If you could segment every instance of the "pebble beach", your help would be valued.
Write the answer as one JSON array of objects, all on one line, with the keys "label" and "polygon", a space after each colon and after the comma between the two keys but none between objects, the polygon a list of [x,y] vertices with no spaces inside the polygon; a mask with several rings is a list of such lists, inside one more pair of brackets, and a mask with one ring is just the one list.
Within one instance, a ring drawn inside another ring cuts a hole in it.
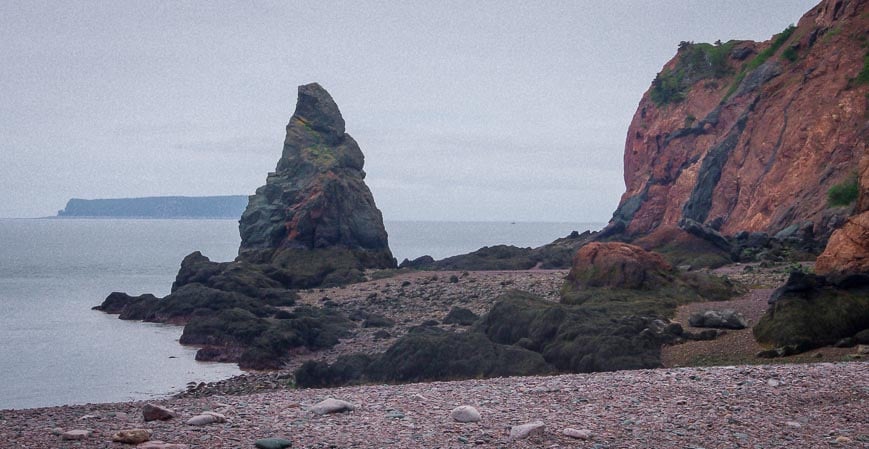
[{"label": "pebble beach", "polygon": [[[176,412],[177,416],[166,421],[143,421],[143,402],[82,405],[0,412],[0,448],[118,448],[135,446],[110,441],[119,430],[141,428],[151,431],[150,441],[138,446],[176,448],[253,448],[258,439],[283,438],[297,448],[463,448],[471,447],[550,448],[780,448],[869,447],[869,365],[863,362],[794,365],[664,369],[541,377],[507,378],[401,385],[377,385],[318,390],[280,390],[250,395],[168,399],[155,403]],[[329,397],[353,403],[355,410],[321,415],[314,413],[311,407]],[[478,422],[458,422],[450,416],[453,409],[465,405],[476,408],[481,416]],[[226,421],[203,425],[187,424],[188,419],[208,411],[223,415]],[[544,427],[523,438],[510,438],[511,428],[539,421]],[[64,431],[83,430],[87,436],[79,440],[63,440]]]}]

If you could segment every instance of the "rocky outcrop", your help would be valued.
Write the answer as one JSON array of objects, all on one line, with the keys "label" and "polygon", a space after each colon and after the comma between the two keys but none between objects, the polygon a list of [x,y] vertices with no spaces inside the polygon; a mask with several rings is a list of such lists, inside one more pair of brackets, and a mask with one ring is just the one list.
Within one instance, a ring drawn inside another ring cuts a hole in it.
[{"label": "rocky outcrop", "polygon": [[869,133],[866,118],[869,84],[865,80],[865,41],[869,27],[869,0],[826,0],[806,14],[795,28],[790,28],[766,42],[731,41],[713,44],[682,43],[675,57],[664,66],[641,101],[628,131],[624,159],[626,188],[609,228],[619,228],[622,237],[629,240],[648,235],[662,228],[677,228],[685,218],[709,227],[729,237],[742,231],[761,232],[771,236],[792,226],[807,227],[811,237],[823,242],[851,211],[853,205],[831,206],[828,202],[828,191],[848,178],[866,150]]},{"label": "rocky outcrop", "polygon": [[824,252],[817,259],[815,269],[816,273],[823,275],[842,276],[861,273],[869,274],[869,153],[861,158],[858,179],[858,191],[857,208],[854,216],[850,217],[843,227],[833,233]]},{"label": "rocky outcrop", "polygon": [[268,175],[265,185],[257,189],[241,218],[239,228],[241,237],[240,256],[253,260],[274,259],[276,254],[293,249],[313,250],[338,247],[357,252],[363,252],[367,255],[360,258],[366,268],[388,268],[394,265],[380,211],[376,207],[372,194],[364,182],[364,157],[357,143],[345,130],[345,123],[332,97],[317,83],[299,86],[297,107],[287,126],[283,150],[275,172]]},{"label": "rocky outcrop", "polygon": [[869,273],[869,210],[850,218],[843,227],[833,233],[824,252],[818,257],[815,268],[817,273],[827,275],[844,275],[858,273]]},{"label": "rocky outcrop", "polygon": [[265,184],[252,196],[240,221],[241,244],[238,257],[232,262],[213,262],[197,251],[184,258],[169,295],[161,299],[148,295],[134,297],[121,293],[112,293],[97,309],[120,314],[120,318],[185,324],[180,343],[204,346],[197,352],[197,360],[238,362],[245,369],[279,369],[293,348],[315,350],[334,346],[354,323],[335,311],[298,307],[291,312],[283,308],[294,306],[297,296],[293,289],[344,284],[362,279],[366,268],[393,268],[395,263],[388,246],[381,215],[364,181],[363,156],[357,144],[344,130],[344,120],[330,95],[318,84],[300,86],[296,111],[289,121],[283,152],[275,173],[270,173]]},{"label": "rocky outcrop", "polygon": [[580,247],[600,236],[598,232],[586,231],[582,233],[574,231],[567,236],[536,248],[522,248],[510,245],[497,245],[489,247],[484,247],[469,253],[449,257],[439,260],[435,260],[430,256],[422,256],[411,261],[406,259],[398,266],[401,268],[406,268],[430,270],[525,270],[534,268],[545,269],[562,269],[570,267],[573,256]]}]

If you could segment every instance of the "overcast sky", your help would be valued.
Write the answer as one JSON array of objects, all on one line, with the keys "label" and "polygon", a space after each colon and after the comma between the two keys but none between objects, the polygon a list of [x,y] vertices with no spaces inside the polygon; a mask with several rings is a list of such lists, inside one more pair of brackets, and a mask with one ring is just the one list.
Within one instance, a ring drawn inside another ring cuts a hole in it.
[{"label": "overcast sky", "polygon": [[767,39],[798,19],[816,0],[495,1],[201,2],[92,1],[80,2],[3,0],[0,11],[0,217],[53,216],[69,199],[171,195],[251,194],[265,179],[280,157],[285,126],[294,108],[297,85],[317,81],[331,93],[366,157],[367,182],[386,220],[608,221],[623,191],[622,160],[625,133],[641,96],[681,40]]}]

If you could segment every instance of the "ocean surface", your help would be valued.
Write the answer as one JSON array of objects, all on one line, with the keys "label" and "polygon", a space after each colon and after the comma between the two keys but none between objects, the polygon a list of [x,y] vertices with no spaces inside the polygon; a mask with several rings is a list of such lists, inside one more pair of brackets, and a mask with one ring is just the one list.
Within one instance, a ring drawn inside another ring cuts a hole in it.
[{"label": "ocean surface", "polygon": [[[241,373],[234,364],[195,362],[195,348],[178,345],[182,329],[178,326],[126,321],[91,309],[113,291],[164,296],[169,290],[182,258],[196,249],[215,261],[231,261],[237,253],[239,239],[236,220],[125,220],[103,219],[0,219],[0,409],[147,399],[162,396],[185,389],[188,382],[215,381]],[[438,259],[501,243],[537,247],[575,231],[603,228],[601,223],[392,222],[386,222],[390,246],[398,262],[428,254]]]}]

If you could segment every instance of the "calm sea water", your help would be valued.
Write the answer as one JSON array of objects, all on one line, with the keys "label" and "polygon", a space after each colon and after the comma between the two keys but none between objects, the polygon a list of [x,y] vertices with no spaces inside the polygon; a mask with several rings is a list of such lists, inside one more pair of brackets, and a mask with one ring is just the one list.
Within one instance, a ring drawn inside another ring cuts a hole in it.
[{"label": "calm sea water", "polygon": [[[132,294],[153,293],[159,296],[167,295],[182,258],[196,249],[217,262],[234,259],[240,241],[235,220],[100,220],[0,219],[0,409],[144,399],[183,390],[188,382],[215,381],[240,373],[235,365],[195,362],[195,349],[177,344],[182,329],[177,326],[125,321],[90,309],[114,290]],[[441,258],[500,243],[537,247],[576,230],[601,229],[601,223],[515,223],[386,222],[390,245],[397,260],[425,255]]]}]

